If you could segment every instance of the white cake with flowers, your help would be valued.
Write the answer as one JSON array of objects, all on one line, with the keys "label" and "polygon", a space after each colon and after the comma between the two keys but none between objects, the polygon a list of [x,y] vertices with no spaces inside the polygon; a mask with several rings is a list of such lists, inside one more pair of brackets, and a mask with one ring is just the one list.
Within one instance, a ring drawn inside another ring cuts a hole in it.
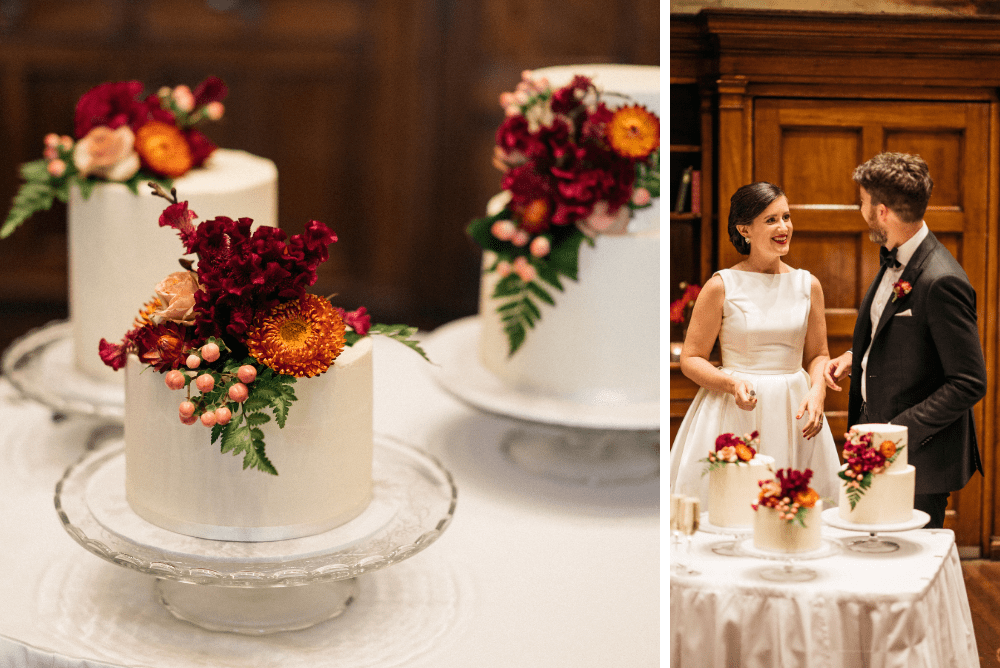
[{"label": "white cake with flowers", "polygon": [[479,357],[485,367],[511,387],[580,402],[607,405],[659,401],[659,79],[659,67],[580,65],[527,71],[515,92],[500,96],[507,117],[497,132],[494,164],[503,172],[502,193],[491,200],[485,217],[471,222],[468,232],[484,251],[480,301]]},{"label": "white cake with flowers", "polygon": [[908,427],[888,424],[861,424],[852,426],[847,435],[843,453],[845,463],[838,474],[841,479],[838,507],[838,516],[848,522],[867,525],[885,525],[905,523],[913,520],[915,481],[915,467],[907,463]]},{"label": "white cake with flowers", "polygon": [[175,532],[201,538],[242,541],[282,540],[316,534],[344,524],[364,511],[372,498],[372,335],[379,332],[422,352],[411,338],[416,328],[373,324],[364,307],[349,312],[332,305],[329,299],[306,293],[336,236],[322,223],[312,220],[301,234],[289,236],[276,227],[254,227],[251,219],[219,216],[196,225],[196,213],[161,190],[170,203],[159,218],[160,226],[176,230],[193,262],[159,281],[120,344],[100,341],[100,358],[114,370],[126,369],[125,443],[126,497],[131,508],[150,523]]},{"label": "white cake with flowers", "polygon": [[759,495],[755,510],[753,530],[753,544],[755,548],[770,552],[790,554],[814,551],[821,548],[821,518],[823,503],[816,491],[808,486],[813,473],[809,468],[802,471],[788,468],[777,470],[775,480],[761,481]]},{"label": "white cake with flowers", "polygon": [[24,181],[0,235],[7,236],[36,211],[49,208],[56,199],[68,203],[69,301],[75,368],[102,382],[115,380],[95,354],[95,341],[118,335],[134,318],[134,305],[147,298],[149,287],[177,268],[176,242],[171,230],[149,229],[147,221],[156,221],[164,204],[144,185],[150,181],[177,188],[204,217],[222,214],[253,219],[257,225],[277,225],[277,171],[272,161],[240,151],[219,149],[195,127],[203,121],[220,119],[224,113],[225,83],[211,76],[192,89],[183,84],[143,96],[143,84],[137,81],[111,82],[96,86],[81,97],[75,111],[73,136],[52,134],[45,137],[44,158],[21,167]]},{"label": "white cake with flowers", "polygon": [[758,433],[754,432],[741,438],[731,433],[722,434],[716,440],[715,447],[703,461],[707,464],[704,474],[709,475],[708,521],[713,526],[727,528],[751,528],[754,523],[754,504],[758,498],[761,481],[772,480],[774,476],[774,458],[757,453],[755,446],[759,444]]}]

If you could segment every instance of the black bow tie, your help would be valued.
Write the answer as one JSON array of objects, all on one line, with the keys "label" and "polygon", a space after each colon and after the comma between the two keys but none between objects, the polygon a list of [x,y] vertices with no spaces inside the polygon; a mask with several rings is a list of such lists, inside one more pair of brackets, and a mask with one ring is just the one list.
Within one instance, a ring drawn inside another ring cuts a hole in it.
[{"label": "black bow tie", "polygon": [[883,246],[879,250],[880,260],[880,264],[882,267],[895,268],[902,266],[900,262],[896,258],[898,248],[895,248],[890,251]]}]

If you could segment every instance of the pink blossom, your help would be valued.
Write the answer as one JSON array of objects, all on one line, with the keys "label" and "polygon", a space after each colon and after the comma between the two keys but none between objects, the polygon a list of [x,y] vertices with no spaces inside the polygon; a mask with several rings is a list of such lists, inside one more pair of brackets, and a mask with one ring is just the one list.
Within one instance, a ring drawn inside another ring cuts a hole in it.
[{"label": "pink blossom", "polygon": [[98,126],[89,131],[76,145],[73,152],[73,161],[81,176],[93,175],[113,181],[126,181],[136,173],[140,166],[140,159],[134,148],[134,134],[126,124],[113,130],[106,126]]},{"label": "pink blossom", "polygon": [[533,281],[537,275],[536,269],[528,262],[527,258],[523,256],[519,256],[514,261],[512,265],[512,270],[526,283]]},{"label": "pink blossom", "polygon": [[184,85],[179,85],[173,89],[171,96],[177,108],[182,112],[189,113],[194,109],[195,99],[193,94],[188,86]]},{"label": "pink blossom", "polygon": [[640,187],[634,190],[632,197],[632,203],[637,206],[646,206],[651,200],[651,195],[648,189]]},{"label": "pink blossom", "polygon": [[66,170],[66,163],[60,159],[56,159],[49,161],[46,167],[49,174],[57,178],[62,177]]},{"label": "pink blossom", "polygon": [[205,110],[206,116],[211,120],[215,121],[219,120],[223,117],[225,109],[223,103],[216,101],[206,105]]},{"label": "pink blossom", "polygon": [[532,255],[539,258],[544,257],[551,251],[551,243],[545,236],[539,236],[531,241],[529,248]]}]

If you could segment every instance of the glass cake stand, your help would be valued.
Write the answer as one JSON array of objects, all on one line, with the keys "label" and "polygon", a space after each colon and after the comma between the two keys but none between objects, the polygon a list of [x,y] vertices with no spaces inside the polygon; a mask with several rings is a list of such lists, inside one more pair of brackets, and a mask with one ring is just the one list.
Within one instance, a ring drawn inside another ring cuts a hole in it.
[{"label": "glass cake stand", "polygon": [[865,553],[885,553],[900,550],[900,545],[896,542],[878,537],[876,534],[908,531],[923,528],[930,520],[930,516],[925,512],[914,509],[911,520],[907,522],[892,524],[860,524],[847,521],[840,517],[838,506],[823,511],[821,517],[824,522],[833,527],[850,531],[868,532],[869,536],[852,540],[847,543],[847,548],[853,551]]},{"label": "glass cake stand", "polygon": [[737,550],[737,546],[740,540],[753,535],[753,526],[723,527],[714,525],[709,522],[709,511],[701,512],[699,524],[699,531],[731,537],[732,540],[715,544],[711,549],[713,552],[722,556],[741,556]]},{"label": "glass cake stand", "polygon": [[521,421],[525,428],[512,431],[503,443],[504,452],[518,465],[529,472],[556,479],[569,479],[591,485],[625,481],[636,482],[659,476],[660,401],[613,404],[586,403],[511,387],[483,366],[477,352],[480,327],[478,315],[454,321],[436,329],[422,344],[435,365],[435,379],[444,390],[475,409]]},{"label": "glass cake stand", "polygon": [[737,555],[784,562],[782,566],[776,566],[763,569],[759,574],[764,580],[779,582],[805,582],[816,578],[817,574],[813,569],[797,565],[798,561],[820,559],[829,557],[838,553],[840,549],[839,543],[831,539],[821,538],[821,547],[815,550],[795,553],[779,552],[761,549],[755,546],[752,537],[737,542],[735,550]]},{"label": "glass cake stand", "polygon": [[209,540],[181,535],[150,524],[134,513],[125,499],[124,444],[118,440],[88,453],[69,467],[55,489],[55,506],[66,531],[84,548],[111,563],[156,577],[160,601],[174,616],[210,630],[256,635],[303,629],[341,614],[357,595],[357,576],[391,566],[417,554],[437,540],[452,521],[458,493],[451,475],[433,456],[388,436],[375,435],[372,504],[357,518],[325,533],[297,539],[255,543]]},{"label": "glass cake stand", "polygon": [[[0,368],[13,385],[23,396],[37,401],[50,408],[56,417],[85,416],[120,424],[124,418],[124,377],[114,382],[103,382],[79,371],[74,361],[74,346],[71,321],[57,320],[30,331],[13,342],[0,357]],[[93,353],[97,355],[96,342]]]}]

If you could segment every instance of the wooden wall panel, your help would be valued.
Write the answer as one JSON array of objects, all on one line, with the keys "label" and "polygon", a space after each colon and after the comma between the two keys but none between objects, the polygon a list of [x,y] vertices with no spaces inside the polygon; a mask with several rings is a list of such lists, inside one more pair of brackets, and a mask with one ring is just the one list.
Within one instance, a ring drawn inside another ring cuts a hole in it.
[{"label": "wooden wall panel", "polygon": [[[397,2],[393,0],[250,0],[232,4],[201,0],[155,0],[139,3],[122,0],[35,0],[29,3],[9,3],[0,17],[0,200],[9,203],[18,186],[17,165],[40,156],[44,134],[72,130],[72,108],[81,94],[103,81],[138,78],[152,91],[162,85],[195,84],[209,74],[221,76],[231,88],[225,118],[202,129],[221,146],[245,150],[274,160],[279,170],[279,217],[283,228],[296,233],[312,218],[328,223],[340,236],[314,290],[339,294],[347,305],[366,304],[379,320],[408,322],[429,329],[478,309],[479,252],[463,232],[499,188],[500,174],[490,165],[495,130],[504,117],[497,96],[517,85],[522,69],[573,63],[659,64],[659,3],[594,0],[500,2],[493,0]],[[65,208],[58,204],[0,243],[0,348],[47,314],[64,312],[66,295]]]}]

